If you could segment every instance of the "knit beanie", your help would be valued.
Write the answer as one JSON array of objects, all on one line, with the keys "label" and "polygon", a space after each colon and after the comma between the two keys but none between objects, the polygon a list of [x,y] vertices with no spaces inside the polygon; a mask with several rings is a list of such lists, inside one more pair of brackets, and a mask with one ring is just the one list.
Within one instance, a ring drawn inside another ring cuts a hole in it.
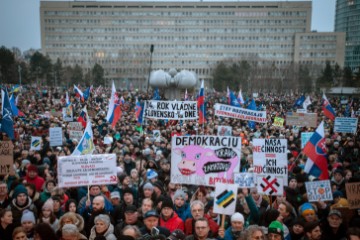
[{"label": "knit beanie", "polygon": [[268,233],[272,233],[281,235],[283,238],[284,233],[284,229],[282,223],[281,223],[278,221],[275,221],[271,222],[268,228]]},{"label": "knit beanie", "polygon": [[144,191],[146,189],[154,190],[154,186],[149,182],[147,182],[143,187]]},{"label": "knit beanie", "polygon": [[96,224],[97,221],[101,221],[105,223],[106,226],[109,226],[110,224],[110,220],[109,216],[104,214],[101,214],[96,217],[95,218],[94,223]]},{"label": "knit beanie", "polygon": [[180,189],[178,189],[174,194],[173,198],[174,200],[178,198],[181,198],[185,200],[185,196],[186,196],[184,191]]},{"label": "knit beanie", "polygon": [[156,171],[152,169],[150,169],[147,171],[147,175],[146,175],[148,180],[150,180],[154,178],[158,177],[158,175]]},{"label": "knit beanie", "polygon": [[234,213],[231,217],[231,222],[236,221],[238,221],[244,223],[245,221],[244,222],[244,217],[241,213],[238,212]]},{"label": "knit beanie", "polygon": [[36,165],[30,164],[32,165],[29,165],[27,169],[29,173],[31,171],[38,172],[38,169]]},{"label": "knit beanie", "polygon": [[173,209],[174,207],[172,199],[168,197],[166,197],[163,201],[161,206],[161,210],[166,207]]},{"label": "knit beanie", "polygon": [[13,198],[15,199],[19,194],[24,193],[27,197],[28,195],[28,194],[27,190],[25,186],[21,184],[17,185],[19,186],[16,186],[13,192]]},{"label": "knit beanie", "polygon": [[53,206],[54,202],[52,198],[50,198],[46,200],[42,207],[42,210],[50,210],[51,212],[55,211],[53,209]]},{"label": "knit beanie", "polygon": [[34,214],[33,212],[28,210],[24,210],[22,214],[21,221],[21,223],[30,221],[31,222],[35,224],[36,223]]},{"label": "knit beanie", "polygon": [[309,203],[304,203],[300,208],[300,212],[301,216],[304,216],[308,214],[315,214],[315,210],[311,204]]}]

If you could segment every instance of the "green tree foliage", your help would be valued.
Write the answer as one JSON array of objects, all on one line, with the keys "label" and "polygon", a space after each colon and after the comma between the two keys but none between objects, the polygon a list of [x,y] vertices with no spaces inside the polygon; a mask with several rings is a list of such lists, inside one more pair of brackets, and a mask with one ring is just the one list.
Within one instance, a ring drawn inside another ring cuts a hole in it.
[{"label": "green tree foliage", "polygon": [[334,75],[334,71],[332,67],[331,66],[329,61],[326,61],[326,65],[323,71],[322,70],[322,75],[318,78],[317,85],[318,89],[320,87],[331,87],[333,84]]},{"label": "green tree foliage", "polygon": [[36,52],[31,56],[30,61],[30,69],[31,75],[33,79],[37,79],[36,80],[39,85],[41,81],[42,84],[49,84],[53,78],[52,69],[52,64],[50,59],[48,56],[44,56],[41,52]]},{"label": "green tree foliage", "polygon": [[214,88],[218,91],[222,91],[226,90],[227,86],[232,90],[236,91],[240,88],[247,90],[248,80],[250,73],[251,67],[247,61],[242,61],[240,62],[229,62],[231,63],[220,62],[215,68],[213,72],[212,76],[214,80]]},{"label": "green tree foliage", "polygon": [[64,79],[63,80],[64,70],[62,65],[62,61],[58,58],[56,62],[53,66],[54,82],[54,86],[60,86]]},{"label": "green tree foliage", "polygon": [[104,72],[105,72],[102,66],[96,63],[92,69],[92,84],[95,86],[103,85],[104,87],[105,83]]},{"label": "green tree foliage", "polygon": [[81,67],[80,67],[77,63],[73,69],[71,79],[72,84],[73,84],[77,85],[82,83],[83,81],[83,71]]},{"label": "green tree foliage", "polygon": [[350,87],[352,86],[352,82],[353,76],[352,71],[350,67],[345,67],[343,71],[342,84],[342,86]]},{"label": "green tree foliage", "polygon": [[15,79],[14,73],[16,73],[15,57],[13,53],[7,48],[3,46],[0,49],[0,79],[2,83],[15,83],[16,81],[16,77]]},{"label": "green tree foliage", "polygon": [[311,79],[309,68],[308,70],[307,66],[300,66],[299,69],[299,88],[300,92],[309,93],[312,91],[312,77]]}]

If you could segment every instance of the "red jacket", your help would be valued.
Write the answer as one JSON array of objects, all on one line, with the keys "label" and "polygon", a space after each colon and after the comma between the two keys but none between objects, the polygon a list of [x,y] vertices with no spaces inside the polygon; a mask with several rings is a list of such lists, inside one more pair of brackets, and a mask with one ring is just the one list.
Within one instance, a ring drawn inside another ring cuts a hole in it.
[{"label": "red jacket", "polygon": [[179,217],[175,211],[174,212],[172,217],[166,221],[161,217],[160,218],[160,226],[166,228],[172,233],[174,230],[179,229],[183,231],[184,231],[184,224],[183,220]]},{"label": "red jacket", "polygon": [[[205,214],[204,217],[205,218],[208,220],[210,229],[212,233],[212,237],[216,237],[218,233],[219,226],[218,225],[209,215]],[[188,237],[188,235],[192,235],[193,233],[194,219],[192,218],[187,218],[185,222],[185,233]]]},{"label": "red jacket", "polygon": [[30,179],[27,175],[25,178],[25,179],[27,183],[31,183],[35,185],[37,193],[38,192],[42,192],[42,188],[45,181],[42,177],[38,176],[37,175],[34,179]]}]

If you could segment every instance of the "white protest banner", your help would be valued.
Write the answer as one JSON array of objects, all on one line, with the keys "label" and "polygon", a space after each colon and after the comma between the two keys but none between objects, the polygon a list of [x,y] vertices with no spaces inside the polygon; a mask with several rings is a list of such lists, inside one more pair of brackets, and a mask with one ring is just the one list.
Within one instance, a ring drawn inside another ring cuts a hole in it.
[{"label": "white protest banner", "polygon": [[283,196],[284,187],[283,183],[288,180],[281,178],[283,177],[278,177],[268,174],[270,175],[264,176],[262,176],[256,175],[257,180],[257,189],[259,194],[264,194],[274,196]]},{"label": "white protest banner", "polygon": [[255,183],[254,174],[249,172],[243,172],[241,173],[235,173],[234,176],[234,182],[238,187],[239,188],[250,188],[255,187]]},{"label": "white protest banner", "polygon": [[188,136],[172,137],[171,164],[171,182],[175,183],[214,186],[216,182],[229,183],[234,183],[233,174],[239,172],[241,152],[241,138],[237,137],[223,136],[217,136],[197,135],[195,136]]},{"label": "white protest banner", "polygon": [[6,175],[12,173],[14,173],[14,166],[13,168],[14,161],[13,150],[14,146],[12,142],[13,141],[0,141],[0,160],[1,158],[0,165],[0,176],[2,175]]},{"label": "white protest banner", "polygon": [[310,139],[313,134],[313,132],[302,132],[301,135],[301,149],[303,149],[304,148],[306,144]]},{"label": "white protest banner", "polygon": [[100,185],[117,184],[116,155],[114,154],[101,154],[97,155],[88,155],[66,156],[59,157],[57,170],[58,170],[59,187],[63,188],[72,187],[92,185]]},{"label": "white protest banner", "polygon": [[335,119],[334,128],[334,132],[348,133],[352,133],[355,134],[357,130],[358,120],[358,118],[337,117],[336,117]]},{"label": "white protest banner", "polygon": [[31,141],[30,150],[40,150],[41,148],[41,144],[42,138],[40,137],[35,136],[31,136]]},{"label": "white protest banner", "polygon": [[304,126],[308,127],[312,127],[316,128],[318,124],[317,123],[317,114],[315,113],[302,113],[288,112],[286,116],[286,125],[296,126],[300,126],[304,127]]},{"label": "white protest banner", "polygon": [[113,138],[110,136],[106,136],[108,137],[104,137],[104,144],[112,144],[113,142]]},{"label": "white protest banner", "polygon": [[71,105],[68,107],[66,107],[62,108],[62,116],[64,121],[69,122],[73,121],[73,109]]},{"label": "white protest banner", "polygon": [[83,131],[83,127],[81,123],[79,122],[69,122],[68,127],[69,130]]},{"label": "white protest banner", "polygon": [[232,127],[230,126],[218,126],[217,130],[217,134],[220,136],[232,136]]},{"label": "white protest banner", "polygon": [[69,138],[71,139],[75,139],[79,141],[80,141],[81,137],[82,139],[83,131],[70,130],[69,133]]},{"label": "white protest banner", "polygon": [[62,128],[60,127],[52,127],[54,128],[50,128],[49,130],[50,146],[61,146],[63,143],[63,139]]},{"label": "white protest banner", "polygon": [[306,188],[308,201],[311,202],[326,201],[333,200],[333,197],[331,189],[330,180],[322,180],[324,181],[319,181],[305,182],[305,186]]},{"label": "white protest banner", "polygon": [[217,182],[215,185],[215,192],[214,207],[213,212],[216,213],[221,214],[230,215],[234,214],[236,205],[237,192],[238,186],[235,184],[226,184]]},{"label": "white protest banner", "polygon": [[153,137],[156,139],[160,137],[161,135],[160,130],[154,130],[152,131],[153,133]]},{"label": "white protest banner", "polygon": [[277,178],[283,178],[285,181],[283,185],[287,186],[288,162],[287,157],[287,139],[253,139],[253,153],[254,169],[254,173],[264,177],[268,177],[269,176]]},{"label": "white protest banner", "polygon": [[145,108],[143,117],[147,118],[156,119],[166,119],[183,120],[198,119],[198,115],[197,102],[195,101],[164,101],[150,100],[145,103]]},{"label": "white protest banner", "polygon": [[228,105],[216,103],[214,106],[215,115],[219,117],[226,117],[244,120],[252,121],[262,123],[266,123],[267,121],[266,115],[266,111],[258,111],[236,107]]}]

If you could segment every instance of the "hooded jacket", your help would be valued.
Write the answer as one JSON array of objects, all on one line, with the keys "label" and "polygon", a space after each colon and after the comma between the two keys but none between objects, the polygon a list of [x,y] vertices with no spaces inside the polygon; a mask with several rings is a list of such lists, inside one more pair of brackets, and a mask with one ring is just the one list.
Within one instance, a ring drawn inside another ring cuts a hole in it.
[{"label": "hooded jacket", "polygon": [[[114,230],[114,227],[111,223],[108,228],[104,234],[102,235],[108,240],[117,240],[116,236],[113,234]],[[91,231],[90,235],[89,240],[94,240],[97,235],[95,228],[95,226],[93,226],[91,230]]]},{"label": "hooded jacket", "polygon": [[166,221],[164,220],[162,214],[160,217],[160,226],[167,228],[171,232],[172,232],[176,229],[180,229],[180,230],[184,231],[184,224],[183,220],[179,217],[175,211],[174,211],[171,217],[167,220]]}]

